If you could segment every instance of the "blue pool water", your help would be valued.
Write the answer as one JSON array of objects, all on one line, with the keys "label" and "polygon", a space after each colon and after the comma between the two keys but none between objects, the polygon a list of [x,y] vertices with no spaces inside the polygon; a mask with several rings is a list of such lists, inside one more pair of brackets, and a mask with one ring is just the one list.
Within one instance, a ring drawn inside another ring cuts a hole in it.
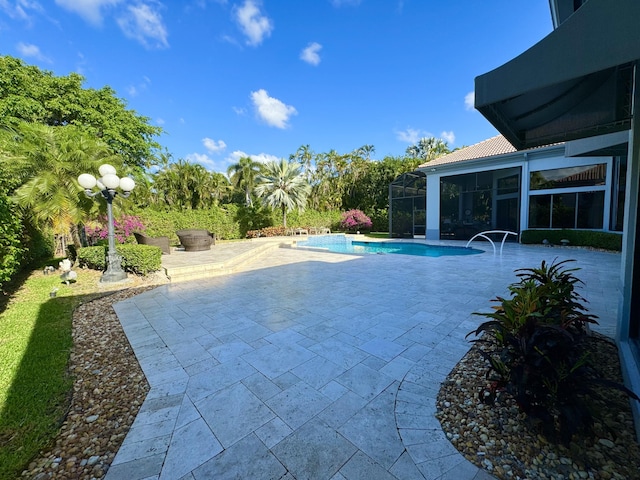
[{"label": "blue pool water", "polygon": [[296,242],[298,247],[318,249],[323,249],[337,253],[364,254],[399,254],[434,257],[457,255],[470,255],[482,253],[484,252],[481,250],[470,248],[451,246],[430,245],[422,243],[404,242],[357,241],[342,235],[324,235],[326,236],[309,237],[308,240]]}]

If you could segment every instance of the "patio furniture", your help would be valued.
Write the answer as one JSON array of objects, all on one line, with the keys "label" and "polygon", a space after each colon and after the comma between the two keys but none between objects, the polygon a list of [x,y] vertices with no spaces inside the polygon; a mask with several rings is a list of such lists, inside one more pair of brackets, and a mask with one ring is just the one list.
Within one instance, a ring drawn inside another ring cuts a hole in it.
[{"label": "patio furniture", "polygon": [[138,244],[155,246],[161,248],[163,254],[170,254],[170,248],[169,237],[165,236],[157,237],[150,237],[142,233],[134,232],[134,236]]},{"label": "patio furniture", "polygon": [[215,234],[203,229],[187,229],[183,230],[179,230],[176,232],[181,244],[187,252],[209,250],[211,245],[215,245]]}]

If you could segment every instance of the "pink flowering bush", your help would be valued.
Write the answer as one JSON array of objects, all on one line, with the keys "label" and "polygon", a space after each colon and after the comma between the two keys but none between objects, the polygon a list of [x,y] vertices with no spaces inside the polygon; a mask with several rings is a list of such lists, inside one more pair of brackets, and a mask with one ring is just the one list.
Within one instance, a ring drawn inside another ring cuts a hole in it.
[{"label": "pink flowering bush", "polygon": [[[141,232],[146,229],[139,217],[130,215],[123,215],[122,217],[114,219],[114,227],[115,241],[122,244],[127,242],[127,239],[135,232]],[[108,238],[108,224],[107,217],[102,216],[98,221],[91,225],[85,227],[85,231],[88,243],[94,245]]]},{"label": "pink flowering bush", "polygon": [[349,231],[364,230],[370,230],[372,226],[372,220],[360,210],[353,209],[343,213],[341,218],[340,225],[344,229]]}]

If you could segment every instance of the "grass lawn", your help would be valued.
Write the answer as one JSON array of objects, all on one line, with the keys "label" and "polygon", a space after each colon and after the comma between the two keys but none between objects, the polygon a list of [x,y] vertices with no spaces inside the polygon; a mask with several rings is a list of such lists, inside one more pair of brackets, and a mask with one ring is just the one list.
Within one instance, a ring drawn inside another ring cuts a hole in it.
[{"label": "grass lawn", "polygon": [[[78,270],[78,282],[68,285],[62,283],[58,273],[45,275],[39,270],[31,273],[17,289],[6,298],[0,306],[0,479],[16,478],[34,456],[54,439],[68,409],[73,379],[68,375],[67,370],[72,342],[72,314],[75,306],[96,297],[100,272],[88,270]],[[55,299],[50,296],[53,289],[57,289]]]}]

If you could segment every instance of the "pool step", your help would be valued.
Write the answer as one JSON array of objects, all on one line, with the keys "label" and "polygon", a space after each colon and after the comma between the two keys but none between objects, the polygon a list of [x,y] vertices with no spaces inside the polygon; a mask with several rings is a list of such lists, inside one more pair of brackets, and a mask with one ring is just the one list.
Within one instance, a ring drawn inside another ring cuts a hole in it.
[{"label": "pool step", "polygon": [[204,260],[202,263],[184,266],[165,267],[166,277],[173,283],[213,277],[233,273],[238,271],[252,262],[261,257],[274,248],[278,248],[282,245],[276,242],[271,242],[260,245],[256,245],[249,249],[223,261],[208,261]]}]

